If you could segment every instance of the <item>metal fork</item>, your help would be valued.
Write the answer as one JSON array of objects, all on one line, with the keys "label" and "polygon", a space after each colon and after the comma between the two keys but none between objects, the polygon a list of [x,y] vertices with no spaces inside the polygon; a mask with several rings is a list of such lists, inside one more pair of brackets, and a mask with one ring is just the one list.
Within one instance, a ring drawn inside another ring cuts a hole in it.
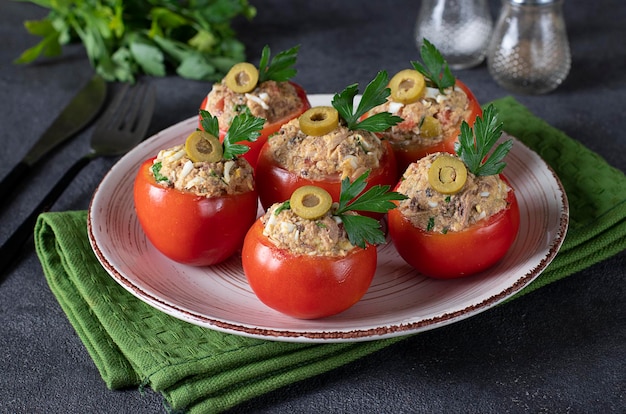
[{"label": "metal fork", "polygon": [[38,215],[44,212],[48,211],[81,170],[96,158],[106,156],[116,156],[126,153],[144,139],[153,114],[156,98],[156,93],[153,85],[140,82],[132,86],[125,84],[95,125],[91,139],[91,151],[75,162],[32,212],[0,248],[0,276],[4,275],[16,259],[19,253],[32,234]]}]

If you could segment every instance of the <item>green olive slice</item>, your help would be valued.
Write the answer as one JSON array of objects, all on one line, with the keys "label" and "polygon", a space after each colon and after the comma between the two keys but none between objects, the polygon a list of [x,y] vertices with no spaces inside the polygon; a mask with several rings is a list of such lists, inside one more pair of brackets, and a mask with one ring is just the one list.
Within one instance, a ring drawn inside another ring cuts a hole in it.
[{"label": "green olive slice", "polygon": [[332,205],[332,197],[327,191],[319,187],[313,186],[303,186],[294,191],[290,199],[290,208],[295,214],[302,218],[312,220],[319,218],[326,214],[330,209]]},{"label": "green olive slice", "polygon": [[425,116],[420,126],[420,136],[427,138],[433,138],[439,136],[441,133],[441,123],[437,119],[432,116]]},{"label": "green olive slice", "polygon": [[463,188],[467,179],[467,170],[464,163],[458,158],[448,155],[439,155],[433,162],[428,172],[428,177],[429,183],[434,190],[444,194],[455,194]]},{"label": "green olive slice", "polygon": [[391,100],[405,104],[409,104],[415,102],[423,96],[425,91],[425,80],[423,75],[415,70],[411,69],[405,69],[393,76],[389,83],[389,87],[391,91]]},{"label": "green olive slice", "polygon": [[299,125],[302,132],[310,136],[321,136],[327,134],[337,128],[339,121],[338,111],[334,107],[328,106],[319,106],[311,108],[302,114],[299,118]]},{"label": "green olive slice", "polygon": [[189,159],[193,162],[217,162],[221,160],[223,155],[223,148],[218,138],[204,131],[196,130],[188,136],[185,142],[185,150]]},{"label": "green olive slice", "polygon": [[253,65],[247,62],[242,62],[236,64],[230,69],[225,78],[226,86],[236,93],[246,93],[251,91],[257,86],[259,75],[258,69]]}]

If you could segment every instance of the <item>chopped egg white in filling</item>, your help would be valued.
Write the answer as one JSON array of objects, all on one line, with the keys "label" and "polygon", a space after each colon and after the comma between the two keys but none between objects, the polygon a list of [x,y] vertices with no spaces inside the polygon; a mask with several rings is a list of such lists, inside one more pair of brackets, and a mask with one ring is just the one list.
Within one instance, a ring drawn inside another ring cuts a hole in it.
[{"label": "chopped egg white in filling", "polygon": [[[290,209],[281,209],[282,203],[276,203],[269,208],[261,218],[264,227],[263,234],[278,248],[289,250],[292,254],[316,256],[344,256],[355,247],[350,243],[340,220],[328,213],[316,220],[304,219],[298,216]],[[276,210],[280,211],[277,215]]]},{"label": "chopped egg white in filling", "polygon": [[298,113],[304,105],[292,83],[285,82],[266,81],[258,84],[255,89],[247,93],[237,93],[228,88],[224,81],[213,85],[212,89],[207,96],[207,101],[204,109],[217,118],[221,128],[226,129],[237,114],[248,111],[253,116],[264,119],[270,124],[288,118],[290,114]]},{"label": "chopped egg white in filling", "polygon": [[372,170],[379,167],[381,159],[386,154],[386,149],[382,142],[374,133],[359,130],[355,131],[348,130],[345,126],[340,125],[329,133],[321,136],[308,136],[300,130],[298,119],[294,119],[282,126],[278,132],[268,140],[272,158],[285,169],[305,178],[313,180],[322,180],[328,177],[335,177],[355,179],[368,170]]},{"label": "chopped egg white in filling", "polygon": [[398,209],[414,226],[423,230],[444,233],[461,231],[482,220],[492,216],[508,206],[507,202],[508,192],[513,190],[497,175],[483,176],[476,176],[468,171],[467,180],[461,190],[455,194],[448,195],[440,193],[433,189],[428,180],[428,172],[433,161],[440,153],[436,153],[425,157],[409,166],[404,174],[397,191],[406,195],[408,199],[399,202]]},{"label": "chopped egg white in filling", "polygon": [[[424,95],[416,102],[405,104],[393,101],[389,97],[387,102],[371,110],[370,115],[386,111],[405,119],[380,135],[387,140],[396,148],[401,148],[414,145],[426,147],[434,145],[441,142],[452,134],[458,134],[461,123],[470,115],[469,100],[464,91],[459,88],[448,88],[442,93],[436,88],[426,87]],[[429,123],[424,123],[425,117],[431,117],[436,121]]]},{"label": "chopped egg white in filling", "polygon": [[193,162],[188,158],[183,145],[179,145],[172,148],[161,150],[153,162],[153,174],[155,168],[162,179],[156,181],[161,185],[182,191],[194,193],[199,196],[212,197],[245,193],[254,190],[253,169],[247,161],[242,158],[211,163],[205,162]]}]

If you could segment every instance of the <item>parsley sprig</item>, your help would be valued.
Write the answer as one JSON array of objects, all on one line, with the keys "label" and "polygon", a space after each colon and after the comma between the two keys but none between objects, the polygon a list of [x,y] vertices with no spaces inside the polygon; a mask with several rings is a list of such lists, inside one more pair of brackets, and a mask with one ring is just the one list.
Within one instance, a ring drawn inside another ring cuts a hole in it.
[{"label": "parsley sprig", "polygon": [[332,106],[338,111],[339,115],[345,122],[348,129],[353,130],[366,130],[372,132],[380,132],[403,121],[402,118],[391,114],[387,112],[382,112],[361,120],[359,119],[366,113],[373,108],[386,102],[387,97],[391,94],[388,86],[388,76],[386,71],[380,71],[377,75],[367,86],[355,112],[354,107],[354,99],[358,92],[358,84],[352,84],[345,88],[342,92],[335,94],[332,100]]},{"label": "parsley sprig", "polygon": [[436,47],[426,39],[423,39],[423,43],[420,50],[420,54],[423,64],[417,61],[410,61],[414,68],[426,78],[428,82],[435,86],[442,92],[447,88],[455,85],[455,78],[452,73],[447,62]]},{"label": "parsley sprig", "polygon": [[333,214],[341,219],[349,239],[352,244],[362,248],[366,248],[366,243],[375,244],[385,243],[385,236],[381,229],[381,225],[379,221],[373,218],[356,214],[347,214],[351,211],[359,212],[363,211],[368,212],[384,213],[397,206],[390,200],[402,200],[408,198],[403,194],[391,190],[389,185],[375,185],[363,193],[367,184],[366,180],[369,175],[368,171],[352,182],[347,177],[342,180],[339,205]]},{"label": "parsley sprig", "polygon": [[[223,160],[231,160],[248,152],[249,147],[237,142],[247,141],[252,142],[256,141],[264,124],[265,120],[261,118],[254,117],[249,113],[244,112],[239,114],[234,117],[223,139]],[[208,111],[200,110],[202,128],[207,132],[215,137],[219,137],[219,126],[217,117],[213,117]]]},{"label": "parsley sprig", "polygon": [[299,49],[299,45],[279,53],[270,61],[271,52],[269,47],[267,44],[262,51],[259,67],[259,83],[270,80],[273,80],[279,82],[287,81],[292,78],[297,74],[297,70],[293,67],[296,62]]},{"label": "parsley sprig", "polygon": [[478,176],[483,176],[499,174],[505,168],[506,163],[502,161],[512,147],[513,141],[510,139],[501,143],[489,154],[502,133],[502,124],[498,119],[497,111],[493,105],[489,105],[483,112],[482,118],[477,116],[473,129],[464,121],[461,125],[461,133],[458,141],[455,145],[455,149],[457,154],[466,165],[469,171]]}]

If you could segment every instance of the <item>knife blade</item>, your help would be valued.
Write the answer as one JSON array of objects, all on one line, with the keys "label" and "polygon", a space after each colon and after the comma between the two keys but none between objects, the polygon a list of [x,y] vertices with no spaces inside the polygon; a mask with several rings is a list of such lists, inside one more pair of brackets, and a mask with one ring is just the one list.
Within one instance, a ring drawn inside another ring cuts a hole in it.
[{"label": "knife blade", "polygon": [[57,146],[74,135],[89,124],[99,112],[106,98],[107,86],[106,81],[100,76],[96,74],[90,80],[74,97],[57,117],[23,158],[0,182],[0,200],[5,200],[8,195],[12,193],[24,177],[40,159],[46,155]]}]

